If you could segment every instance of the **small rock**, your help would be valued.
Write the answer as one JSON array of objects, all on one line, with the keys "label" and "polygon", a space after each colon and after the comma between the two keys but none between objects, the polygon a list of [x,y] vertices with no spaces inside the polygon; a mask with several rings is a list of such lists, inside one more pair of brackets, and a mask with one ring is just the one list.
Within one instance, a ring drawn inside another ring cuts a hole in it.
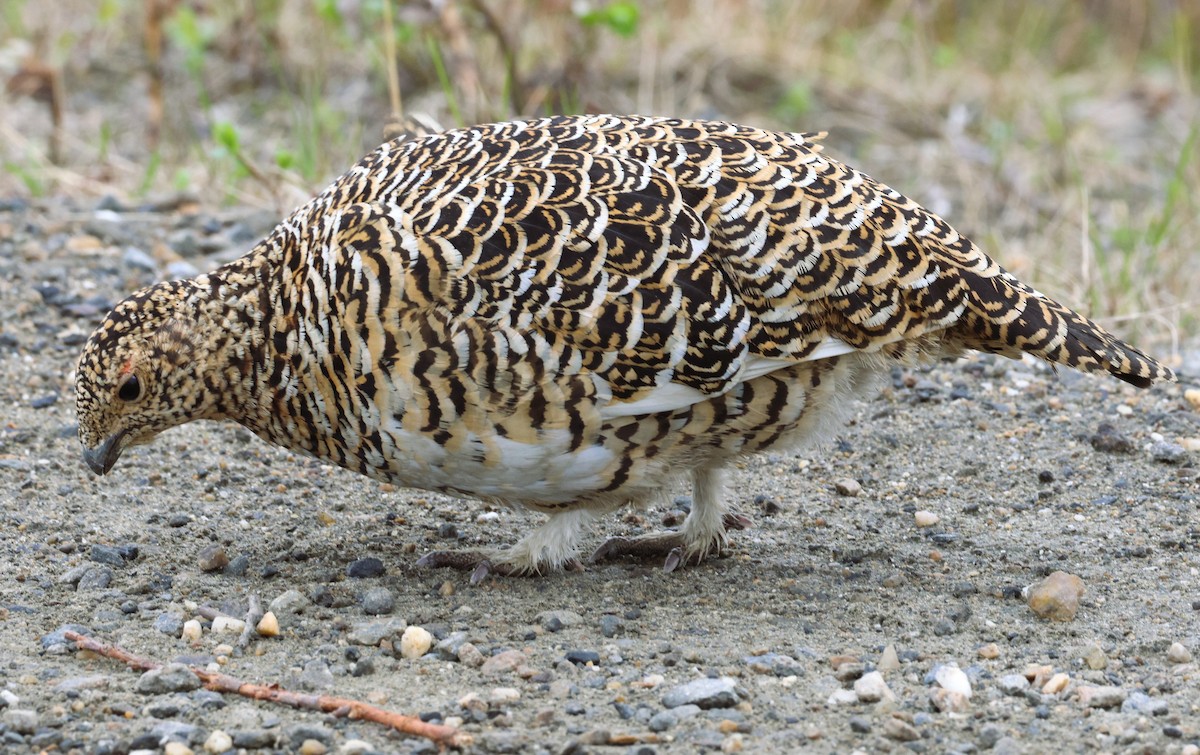
[{"label": "small rock", "polygon": [[1050,677],[1042,687],[1042,693],[1052,695],[1062,692],[1068,685],[1070,681],[1069,675],[1063,672],[1059,672]]},{"label": "small rock", "polygon": [[311,603],[307,597],[299,591],[294,589],[289,589],[272,600],[269,605],[269,610],[279,617],[288,618],[301,614]]},{"label": "small rock", "polygon": [[607,638],[612,638],[621,632],[624,621],[618,616],[610,614],[604,614],[599,621],[602,635]]},{"label": "small rock", "polygon": [[826,705],[834,707],[859,703],[859,698],[853,689],[836,688],[826,700]]},{"label": "small rock", "polygon": [[86,569],[80,578],[76,586],[77,591],[82,592],[87,592],[93,590],[101,590],[106,588],[111,584],[113,576],[113,570],[106,566],[99,566]]},{"label": "small rock", "polygon": [[56,393],[46,395],[34,398],[29,403],[30,407],[36,409],[41,409],[49,407],[57,403],[60,396]]},{"label": "small rock", "polygon": [[223,633],[240,634],[245,628],[245,621],[230,616],[220,615],[212,619],[211,628],[212,633],[217,634]]},{"label": "small rock", "polygon": [[163,747],[163,755],[194,755],[194,751],[183,742],[176,740],[170,740]]},{"label": "small rock", "polygon": [[394,610],[395,600],[391,591],[384,587],[373,587],[364,591],[361,597],[360,603],[364,612],[369,615],[381,615],[390,613]]},{"label": "small rock", "polygon": [[4,711],[2,720],[12,730],[22,734],[32,734],[36,732],[39,724],[39,715],[35,710],[27,709],[8,709]]},{"label": "small rock", "polygon": [[198,689],[201,685],[201,681],[186,665],[179,663],[170,663],[160,668],[147,671],[138,679],[135,688],[138,692],[145,694],[161,694],[171,692],[182,692]]},{"label": "small rock", "polygon": [[848,721],[851,730],[857,733],[869,733],[871,729],[870,721],[865,716],[851,716]]},{"label": "small rock", "polygon": [[348,565],[346,572],[348,577],[353,578],[371,578],[383,576],[386,572],[385,566],[380,559],[373,557],[366,557],[354,561]]},{"label": "small rock", "polygon": [[401,637],[400,644],[401,656],[406,659],[415,659],[424,656],[429,650],[432,645],[433,638],[430,632],[421,627],[409,625],[404,631]]},{"label": "small rock", "polygon": [[558,631],[564,628],[583,624],[585,619],[579,614],[570,610],[553,610],[549,611],[544,611],[536,615],[535,619],[541,626],[549,631]]},{"label": "small rock", "polygon": [[368,741],[359,739],[348,739],[338,749],[339,755],[366,755],[376,750]]},{"label": "small rock", "polygon": [[598,665],[600,661],[600,657],[598,652],[590,650],[569,650],[564,654],[567,660],[576,665],[584,665],[589,664]]},{"label": "small rock", "polygon": [[1193,388],[1185,390],[1184,397],[1191,405],[1194,410],[1200,411],[1200,388]]},{"label": "small rock", "polygon": [[132,246],[127,246],[122,255],[122,263],[126,266],[149,272],[157,272],[157,263],[153,257],[143,250]]},{"label": "small rock", "polygon": [[1022,694],[1030,685],[1029,681],[1024,675],[1018,674],[1008,674],[1001,677],[998,682],[999,689],[1007,695],[1014,696]]},{"label": "small rock", "polygon": [[216,729],[211,732],[204,742],[204,748],[207,752],[215,754],[223,753],[233,748],[233,741],[231,736],[220,729]]},{"label": "small rock", "polygon": [[705,709],[734,707],[741,698],[735,679],[728,677],[721,677],[716,679],[708,678],[697,679],[671,689],[663,695],[662,702],[665,707],[674,708],[684,705],[693,704]]},{"label": "small rock", "polygon": [[977,653],[981,658],[989,660],[998,658],[1000,654],[999,646],[994,642],[992,643],[988,643],[978,649]]},{"label": "small rock", "polygon": [[183,613],[177,609],[173,609],[160,614],[156,617],[153,623],[153,627],[155,630],[173,637],[180,637],[183,628],[184,620]]},{"label": "small rock", "polygon": [[1110,423],[1102,422],[1098,427],[1096,432],[1089,439],[1093,449],[1100,452],[1129,454],[1136,452],[1136,445],[1127,437],[1122,434]]},{"label": "small rock", "polygon": [[890,717],[885,722],[883,726],[883,735],[888,738],[898,741],[906,742],[917,741],[920,737],[919,732],[910,724],[898,718]]},{"label": "small rock", "polygon": [[267,610],[257,624],[256,629],[257,634],[264,637],[274,637],[279,635],[280,631],[279,621],[273,612]]},{"label": "small rock", "polygon": [[872,703],[884,700],[895,700],[896,696],[888,686],[882,675],[879,671],[873,671],[865,674],[853,683],[853,690],[858,700],[865,703]]},{"label": "small rock", "polygon": [[200,569],[204,572],[214,572],[222,569],[230,562],[223,546],[219,544],[210,544],[202,549],[198,555],[197,562]]},{"label": "small rock", "polygon": [[1153,698],[1141,691],[1132,691],[1121,705],[1121,713],[1136,713],[1144,715],[1159,716],[1167,714],[1169,707],[1165,700]]},{"label": "small rock", "polygon": [[482,666],[481,671],[485,674],[496,674],[508,672],[515,669],[519,666],[525,664],[528,660],[523,653],[517,650],[507,650],[486,659]]},{"label": "small rock", "polygon": [[1119,687],[1111,686],[1085,686],[1077,687],[1080,704],[1089,708],[1112,708],[1120,706],[1128,698],[1125,690]]},{"label": "small rock", "polygon": [[851,478],[844,478],[836,481],[834,485],[836,492],[840,495],[848,497],[856,497],[861,493],[862,489],[861,484],[857,481]]},{"label": "small rock", "polygon": [[1081,578],[1075,575],[1060,571],[1055,571],[1037,584],[1029,588],[1027,602],[1031,610],[1041,618],[1057,621],[1071,621],[1077,613],[1081,598],[1084,593],[1084,584]]},{"label": "small rock", "polygon": [[521,697],[520,691],[512,687],[498,687],[490,690],[487,701],[491,704],[507,704],[515,702]]},{"label": "small rock", "polygon": [[336,683],[327,662],[322,659],[314,659],[304,664],[299,680],[301,687],[310,690],[321,690],[330,688]]},{"label": "small rock", "polygon": [[328,751],[327,745],[320,741],[315,739],[306,739],[301,744],[297,751],[301,755],[325,755]]},{"label": "small rock", "polygon": [[877,669],[882,672],[888,672],[900,669],[900,662],[894,644],[890,643],[884,649],[876,665]]},{"label": "small rock", "polygon": [[929,689],[929,697],[932,704],[938,711],[950,713],[958,713],[965,712],[969,707],[969,698],[961,693],[938,687]]},{"label": "small rock", "polygon": [[486,660],[481,651],[473,644],[469,642],[464,642],[459,648],[457,652],[457,658],[459,662],[469,667],[476,668],[480,668],[485,664]]},{"label": "small rock", "polygon": [[1108,664],[1108,659],[1106,655],[1098,645],[1092,644],[1085,649],[1081,657],[1087,667],[1092,670],[1102,670],[1106,668]]},{"label": "small rock", "polygon": [[931,511],[920,510],[914,513],[914,522],[918,528],[926,528],[934,526],[940,521],[940,517]]},{"label": "small rock", "polygon": [[202,626],[199,620],[191,619],[183,623],[180,634],[181,638],[188,642],[195,642],[201,639],[202,633]]},{"label": "small rock", "polygon": [[957,693],[968,699],[972,696],[972,690],[970,682],[965,672],[955,666],[941,665],[934,671],[934,678],[938,685],[949,691]]},{"label": "small rock", "polygon": [[1192,662],[1193,656],[1189,649],[1180,642],[1175,642],[1168,648],[1167,655],[1167,660],[1173,664],[1185,664]]},{"label": "small rock", "polygon": [[1181,445],[1174,443],[1163,441],[1159,441],[1152,444],[1150,448],[1150,454],[1154,461],[1161,463],[1175,465],[1181,465],[1188,461],[1188,451]]},{"label": "small rock", "polygon": [[116,547],[94,544],[90,550],[90,559],[94,562],[117,567],[121,567],[125,566],[125,560],[122,556],[120,550]]},{"label": "small rock", "polygon": [[394,618],[380,620],[357,624],[353,626],[347,635],[347,640],[353,644],[367,646],[378,646],[382,640],[394,638],[402,633],[407,625],[403,620]]}]

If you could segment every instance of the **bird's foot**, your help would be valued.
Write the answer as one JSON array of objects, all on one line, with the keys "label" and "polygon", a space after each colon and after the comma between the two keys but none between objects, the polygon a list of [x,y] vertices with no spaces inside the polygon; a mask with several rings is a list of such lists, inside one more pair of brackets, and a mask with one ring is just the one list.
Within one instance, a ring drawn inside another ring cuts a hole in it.
[{"label": "bird's foot", "polygon": [[636,537],[613,537],[604,542],[590,557],[589,563],[595,563],[624,556],[631,556],[636,558],[663,557],[663,572],[672,572],[681,566],[698,564],[711,553],[718,554],[724,549],[726,540],[725,533],[729,530],[742,530],[753,527],[753,522],[748,516],[738,513],[727,513],[721,518],[722,527],[710,536],[689,539],[685,530],[650,534]]},{"label": "bird's foot", "polygon": [[[536,576],[552,570],[548,567],[506,559],[504,552],[499,552],[480,550],[456,550],[452,551],[433,551],[423,556],[416,562],[417,566],[433,568],[451,568],[463,571],[471,571],[470,584],[477,585],[490,575],[505,576]],[[583,571],[583,566],[577,559],[571,558],[562,565],[564,569],[572,571]]]}]

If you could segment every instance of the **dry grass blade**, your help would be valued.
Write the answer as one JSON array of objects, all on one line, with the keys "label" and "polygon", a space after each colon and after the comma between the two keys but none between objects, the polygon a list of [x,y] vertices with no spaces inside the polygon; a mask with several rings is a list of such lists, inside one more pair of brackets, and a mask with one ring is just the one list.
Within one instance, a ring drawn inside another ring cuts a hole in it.
[{"label": "dry grass blade", "polygon": [[[317,710],[335,715],[373,721],[403,733],[428,739],[443,747],[461,748],[471,745],[471,737],[451,727],[427,723],[418,718],[392,712],[358,700],[333,696],[297,693],[274,685],[265,685],[246,682],[231,676],[189,666],[190,671],[198,677],[209,690],[226,693],[235,693],[249,698],[279,703],[297,708]],[[74,642],[79,650],[85,650],[119,661],[136,670],[145,671],[161,668],[164,664],[158,661],[134,655],[120,648],[68,630],[64,635],[67,640]]]}]

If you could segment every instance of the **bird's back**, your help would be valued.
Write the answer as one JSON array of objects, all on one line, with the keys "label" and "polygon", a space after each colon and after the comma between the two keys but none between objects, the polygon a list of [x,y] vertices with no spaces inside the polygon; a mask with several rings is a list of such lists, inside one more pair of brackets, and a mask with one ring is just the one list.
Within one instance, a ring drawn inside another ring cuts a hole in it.
[{"label": "bird's back", "polygon": [[[622,490],[612,482],[624,459],[693,439],[679,458],[705,459],[697,447],[728,447],[728,454],[764,447],[800,426],[807,407],[843,400],[810,384],[862,378],[836,372],[839,362],[867,372],[884,370],[890,358],[916,359],[978,349],[1014,355],[1024,352],[1089,372],[1106,372],[1139,386],[1170,377],[1169,371],[1084,318],[1017,281],[944,221],[890,188],[820,153],[816,135],[777,133],[719,123],[611,116],[576,116],[476,127],[382,146],[283,224],[252,259],[279,272],[268,299],[275,367],[269,380],[275,414],[304,420],[264,430],[274,440],[401,482],[509,499],[557,485],[544,499],[569,499],[571,486]],[[743,416],[762,413],[752,433]],[[791,395],[773,393],[790,382],[798,386]],[[485,481],[471,488],[461,481],[472,475]]]}]

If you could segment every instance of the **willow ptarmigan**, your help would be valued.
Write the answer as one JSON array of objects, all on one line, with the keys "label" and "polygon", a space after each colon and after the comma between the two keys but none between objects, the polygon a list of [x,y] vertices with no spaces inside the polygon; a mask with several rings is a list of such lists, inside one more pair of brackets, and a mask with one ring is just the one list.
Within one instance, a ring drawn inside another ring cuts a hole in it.
[{"label": "willow ptarmigan", "polygon": [[85,460],[98,473],[107,473],[123,451],[191,419],[233,419],[266,440],[392,483],[528,507],[549,515],[548,521],[506,551],[432,552],[421,563],[509,574],[542,572],[573,564],[583,526],[599,514],[648,499],[672,479],[690,475],[695,503],[680,531],[607,541],[593,557],[662,554],[668,570],[721,549],[728,529],[747,526],[722,493],[721,468],[741,456],[831,434],[855,397],[898,364],[922,363],[975,349],[1018,357],[1022,353],[1144,387],[1173,377],[1170,370],[1012,276],[937,216],[890,188],[821,153],[814,134],[779,133],[715,122],[608,116],[577,116],[488,125],[383,145],[283,222],[249,254],[204,276],[152,285],[118,304],[92,336],[77,367],[77,408]]}]

